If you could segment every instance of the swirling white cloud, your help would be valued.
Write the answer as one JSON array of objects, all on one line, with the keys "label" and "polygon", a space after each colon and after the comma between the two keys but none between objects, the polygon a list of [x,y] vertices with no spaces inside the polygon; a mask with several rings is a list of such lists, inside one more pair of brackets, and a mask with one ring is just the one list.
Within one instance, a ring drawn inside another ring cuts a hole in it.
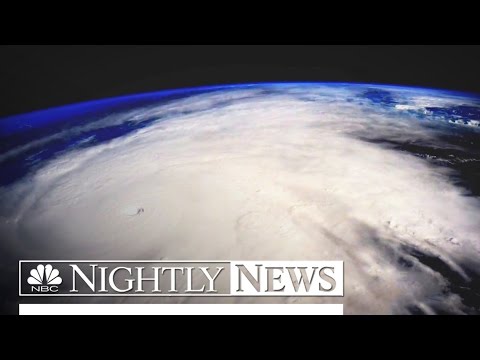
[{"label": "swirling white cloud", "polygon": [[[433,144],[438,142],[440,131],[424,125],[403,109],[386,110],[358,100],[354,91],[339,87],[281,88],[277,92],[265,93],[255,88],[211,93],[109,116],[88,127],[156,117],[162,120],[126,136],[93,147],[70,151],[48,163],[23,181],[0,189],[0,231],[5,242],[27,256],[54,258],[204,259],[341,260],[345,261],[345,299],[310,299],[306,301],[343,302],[347,313],[404,313],[413,305],[432,313],[436,302],[452,312],[463,312],[460,296],[443,291],[448,280],[419,261],[405,249],[415,249],[438,257],[460,276],[467,278],[460,264],[477,262],[480,255],[479,199],[465,196],[465,190],[453,184],[450,169],[434,166],[426,160],[365,140],[382,138]],[[133,209],[143,209],[138,214]]]}]

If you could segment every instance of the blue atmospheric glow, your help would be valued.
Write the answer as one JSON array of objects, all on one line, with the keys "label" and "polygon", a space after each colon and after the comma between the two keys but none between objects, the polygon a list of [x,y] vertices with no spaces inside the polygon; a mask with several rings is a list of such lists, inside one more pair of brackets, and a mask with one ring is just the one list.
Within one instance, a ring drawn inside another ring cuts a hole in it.
[{"label": "blue atmospheric glow", "polygon": [[[163,121],[157,117],[146,118],[139,122],[125,122],[98,127],[83,126],[101,119],[107,116],[154,104],[160,105],[169,101],[210,92],[233,89],[264,89],[268,88],[277,89],[292,87],[308,88],[322,86],[360,90],[358,96],[363,100],[369,100],[373,106],[378,106],[389,109],[394,109],[399,100],[396,96],[403,90],[415,95],[442,96],[480,99],[476,96],[452,91],[379,84],[345,83],[287,82],[271,82],[269,83],[258,83],[208,86],[202,87],[177,89],[123,96],[79,103],[12,116],[0,119],[0,186],[12,183],[54,158],[67,151],[97,145],[123,136],[158,121]],[[480,117],[479,107],[460,106],[449,108],[428,108],[435,116],[456,116],[459,120]],[[40,144],[29,146],[40,139],[49,139]],[[77,126],[81,127],[82,131],[70,131]],[[29,145],[17,154],[14,150]]]},{"label": "blue atmospheric glow", "polygon": [[471,97],[477,97],[473,94],[470,94],[453,91],[406,86],[381,84],[359,83],[297,82],[269,82],[265,83],[234,84],[228,85],[217,85],[169,90],[123,96],[90,101],[41,110],[23,114],[6,117],[0,119],[0,138],[17,133],[68,120],[74,122],[80,117],[96,115],[106,112],[113,109],[117,110],[127,109],[132,105],[142,105],[142,102],[148,103],[155,101],[174,99],[178,97],[184,97],[195,94],[219,90],[247,88],[260,86],[265,87],[289,87],[293,86],[312,87],[322,85],[327,85],[333,87],[370,86],[385,89],[389,88],[394,89],[413,90],[431,92],[433,91],[456,96]]},{"label": "blue atmospheric glow", "polygon": [[141,105],[142,101],[149,102],[159,100],[173,99],[177,96],[187,96],[190,94],[212,91],[224,88],[228,88],[228,86],[214,86],[208,87],[181,89],[131,95],[84,102],[31,112],[26,114],[16,115],[0,119],[0,136],[10,135],[24,130],[28,130],[70,119],[92,115],[97,115],[103,111],[107,111],[112,109],[119,110],[125,107],[127,108],[131,105]]}]

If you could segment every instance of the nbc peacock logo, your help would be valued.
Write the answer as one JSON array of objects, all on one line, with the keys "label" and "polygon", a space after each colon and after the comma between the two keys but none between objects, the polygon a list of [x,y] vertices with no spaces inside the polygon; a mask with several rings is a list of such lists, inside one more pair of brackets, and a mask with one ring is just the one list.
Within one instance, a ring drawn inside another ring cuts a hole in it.
[{"label": "nbc peacock logo", "polygon": [[31,285],[31,291],[41,293],[58,292],[58,285],[62,285],[62,278],[58,275],[60,275],[59,271],[49,264],[46,265],[40,264],[38,266],[30,271],[30,276],[27,280],[28,284]]}]

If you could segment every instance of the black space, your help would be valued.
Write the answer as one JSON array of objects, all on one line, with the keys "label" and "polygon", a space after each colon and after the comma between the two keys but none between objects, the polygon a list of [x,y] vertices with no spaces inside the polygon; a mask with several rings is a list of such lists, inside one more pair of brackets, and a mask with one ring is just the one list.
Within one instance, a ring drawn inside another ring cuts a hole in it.
[{"label": "black space", "polygon": [[480,46],[475,45],[225,45],[2,45],[0,49],[0,117],[77,102],[115,96],[173,88],[231,83],[275,81],[328,81],[382,83],[440,88],[480,93]]}]

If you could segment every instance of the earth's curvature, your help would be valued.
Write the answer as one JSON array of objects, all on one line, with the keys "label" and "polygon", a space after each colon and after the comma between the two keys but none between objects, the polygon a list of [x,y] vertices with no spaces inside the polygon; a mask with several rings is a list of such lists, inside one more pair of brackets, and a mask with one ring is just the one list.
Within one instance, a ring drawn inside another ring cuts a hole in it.
[{"label": "earth's curvature", "polygon": [[[4,274],[15,274],[18,259],[145,259],[342,260],[345,264],[345,298],[309,298],[296,301],[342,303],[346,313],[360,314],[407,313],[480,313],[480,96],[438,90],[359,84],[317,84],[291,83],[224,86],[152,93],[84,103],[0,119],[0,257]],[[16,284],[12,284],[12,303],[16,300]],[[294,301],[280,298],[268,301]]]}]

